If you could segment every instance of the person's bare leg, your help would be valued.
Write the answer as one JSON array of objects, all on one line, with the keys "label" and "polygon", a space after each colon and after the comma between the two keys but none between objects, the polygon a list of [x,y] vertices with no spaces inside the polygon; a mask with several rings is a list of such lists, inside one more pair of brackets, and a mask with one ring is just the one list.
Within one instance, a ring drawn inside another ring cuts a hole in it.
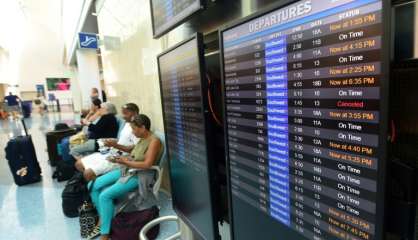
[{"label": "person's bare leg", "polygon": [[81,157],[76,157],[75,168],[80,172],[84,172],[85,170],[84,166],[81,160]]},{"label": "person's bare leg", "polygon": [[83,175],[86,181],[90,181],[95,180],[97,176],[96,175],[91,169],[85,169],[83,173]]},{"label": "person's bare leg", "polygon": [[109,235],[101,235],[100,240],[109,240],[110,239]]}]

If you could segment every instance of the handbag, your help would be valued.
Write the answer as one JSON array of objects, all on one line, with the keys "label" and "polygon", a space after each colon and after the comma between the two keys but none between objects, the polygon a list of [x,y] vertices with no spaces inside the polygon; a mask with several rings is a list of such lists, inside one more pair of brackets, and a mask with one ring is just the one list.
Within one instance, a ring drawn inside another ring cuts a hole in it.
[{"label": "handbag", "polygon": [[70,147],[73,147],[77,145],[80,145],[86,142],[87,140],[87,135],[82,131],[70,137]]},{"label": "handbag", "polygon": [[84,201],[82,205],[80,206],[79,211],[80,234],[82,238],[87,238],[94,229],[98,220],[98,214],[96,209],[91,201],[90,197],[89,197],[94,181],[93,181],[89,188]]},{"label": "handbag", "polygon": [[[112,220],[111,235],[111,240],[138,240],[139,233],[144,226],[151,221],[155,219],[159,216],[159,209],[156,205],[152,207],[144,210],[139,211],[127,212],[122,212],[116,215]],[[147,234],[148,239],[153,240],[158,236],[159,232],[159,224],[151,229]]]}]

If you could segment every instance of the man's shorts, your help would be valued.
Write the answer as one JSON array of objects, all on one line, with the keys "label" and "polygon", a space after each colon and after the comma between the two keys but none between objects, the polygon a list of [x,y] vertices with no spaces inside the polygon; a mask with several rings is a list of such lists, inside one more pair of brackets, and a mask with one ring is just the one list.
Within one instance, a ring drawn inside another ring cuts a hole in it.
[{"label": "man's shorts", "polygon": [[119,165],[111,162],[105,159],[110,155],[108,154],[102,154],[98,152],[90,155],[86,156],[81,159],[83,165],[85,169],[90,169],[94,172],[96,176],[99,176],[111,171],[119,167]]},{"label": "man's shorts", "polygon": [[15,106],[7,106],[6,110],[9,112],[16,112],[20,111],[20,109],[18,105],[13,105]]}]

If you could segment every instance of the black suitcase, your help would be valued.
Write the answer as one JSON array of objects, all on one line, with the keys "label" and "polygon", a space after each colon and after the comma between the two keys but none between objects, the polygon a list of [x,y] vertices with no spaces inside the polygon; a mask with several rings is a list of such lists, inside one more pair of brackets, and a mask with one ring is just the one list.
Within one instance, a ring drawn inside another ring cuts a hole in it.
[{"label": "black suitcase", "polygon": [[16,137],[10,140],[7,145],[5,151],[9,166],[14,179],[15,183],[20,186],[32,183],[39,182],[41,179],[41,169],[37,160],[35,149],[32,140],[31,136],[27,134],[27,130],[23,118],[22,122],[26,135],[27,136],[22,136]]},{"label": "black suitcase", "polygon": [[72,128],[68,128],[68,129],[57,130],[46,133],[46,137],[47,145],[48,152],[49,162],[51,166],[57,166],[57,163],[62,160],[61,156],[59,156],[57,146],[61,141],[63,138],[76,134],[77,132],[76,130]]}]

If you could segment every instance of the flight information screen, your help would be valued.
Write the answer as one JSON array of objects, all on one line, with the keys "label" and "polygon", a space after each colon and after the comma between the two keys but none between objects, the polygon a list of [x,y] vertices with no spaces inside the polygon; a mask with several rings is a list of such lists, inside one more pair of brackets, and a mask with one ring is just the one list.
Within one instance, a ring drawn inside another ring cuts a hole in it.
[{"label": "flight information screen", "polygon": [[201,61],[200,57],[201,41],[199,35],[173,49],[169,50],[158,57],[160,80],[160,85],[163,108],[168,154],[170,163],[170,173],[173,203],[174,208],[183,220],[202,238],[210,240],[215,239],[211,187],[209,179],[209,166],[204,114],[203,100],[202,96]]},{"label": "flight information screen", "polygon": [[379,177],[385,161],[379,149],[382,145],[381,112],[381,86],[384,81],[382,65],[384,50],[382,46],[383,25],[382,0],[305,0],[294,3],[226,29],[221,32],[224,83],[229,175],[233,228],[235,239],[243,240],[256,239],[334,239],[369,240],[381,238],[381,209],[382,193],[377,191],[384,184]]},{"label": "flight information screen", "polygon": [[152,15],[154,36],[160,36],[171,29],[179,24],[186,18],[198,10],[201,9],[202,5],[200,0],[151,0]]}]

